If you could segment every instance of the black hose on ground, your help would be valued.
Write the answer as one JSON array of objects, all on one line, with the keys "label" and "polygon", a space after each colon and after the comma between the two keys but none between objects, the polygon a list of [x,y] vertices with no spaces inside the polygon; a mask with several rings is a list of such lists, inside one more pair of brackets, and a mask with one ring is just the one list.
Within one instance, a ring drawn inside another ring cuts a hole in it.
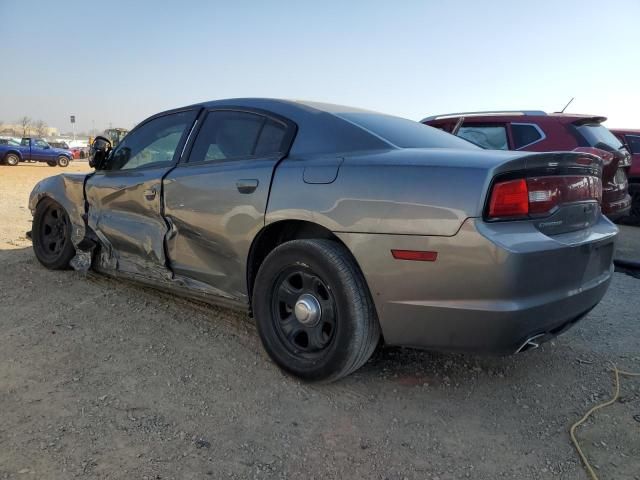
[{"label": "black hose on ground", "polygon": [[613,264],[614,262],[615,271],[623,273],[640,279],[640,261],[636,261],[623,259],[615,259],[614,257]]}]

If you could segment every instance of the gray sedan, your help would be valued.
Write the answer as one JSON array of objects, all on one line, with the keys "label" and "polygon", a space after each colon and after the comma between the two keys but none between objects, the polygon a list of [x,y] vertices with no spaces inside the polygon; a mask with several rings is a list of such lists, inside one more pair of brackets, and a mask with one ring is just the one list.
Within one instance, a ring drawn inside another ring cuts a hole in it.
[{"label": "gray sedan", "polygon": [[610,283],[616,227],[600,214],[602,160],[587,154],[484,151],[459,138],[410,120],[343,106],[268,99],[235,99],[203,103],[160,113],[138,124],[114,150],[104,138],[95,141],[92,174],[63,174],[45,179],[34,188],[30,198],[33,247],[38,260],[49,269],[91,269],[212,303],[248,310],[255,318],[263,345],[273,361],[286,371],[307,380],[335,380],[363,366],[379,343],[443,350],[513,353],[531,348],[572,326],[600,301]]}]

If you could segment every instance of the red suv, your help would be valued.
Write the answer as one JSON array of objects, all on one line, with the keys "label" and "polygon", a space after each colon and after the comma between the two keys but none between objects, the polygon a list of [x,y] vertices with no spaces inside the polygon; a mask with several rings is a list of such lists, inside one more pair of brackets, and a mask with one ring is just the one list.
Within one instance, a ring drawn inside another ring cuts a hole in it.
[{"label": "red suv", "polygon": [[459,113],[434,116],[423,119],[422,123],[454,134],[487,149],[535,151],[539,152],[576,150],[595,154],[601,157],[604,161],[602,212],[611,219],[617,219],[628,214],[631,207],[631,198],[628,192],[628,175],[631,164],[631,156],[620,140],[602,125],[606,117],[558,113],[547,114],[541,111],[494,111],[488,112]]},{"label": "red suv", "polygon": [[640,130],[630,130],[612,129],[611,132],[615,134],[631,153],[632,157],[632,164],[628,174],[629,182],[629,192],[632,198],[632,206],[629,220],[633,223],[640,224]]}]

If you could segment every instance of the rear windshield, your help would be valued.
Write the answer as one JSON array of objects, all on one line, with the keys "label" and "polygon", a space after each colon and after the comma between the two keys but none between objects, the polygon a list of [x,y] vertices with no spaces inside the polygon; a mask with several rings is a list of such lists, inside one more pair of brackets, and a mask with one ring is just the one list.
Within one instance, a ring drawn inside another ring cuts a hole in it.
[{"label": "rear windshield", "polygon": [[336,115],[359,126],[381,137],[396,146],[404,148],[445,148],[468,149],[477,149],[480,148],[463,139],[429,126],[403,118],[368,112],[349,112]]},{"label": "rear windshield", "polygon": [[617,150],[621,148],[622,144],[618,138],[605,127],[600,124],[587,124],[576,127],[578,130],[592,147],[602,148],[603,146],[613,150]]}]

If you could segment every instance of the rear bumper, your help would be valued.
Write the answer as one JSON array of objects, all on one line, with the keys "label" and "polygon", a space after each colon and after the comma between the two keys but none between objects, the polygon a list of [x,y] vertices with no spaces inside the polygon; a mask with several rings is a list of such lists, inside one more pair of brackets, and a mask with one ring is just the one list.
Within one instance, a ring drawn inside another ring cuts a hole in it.
[{"label": "rear bumper", "polygon": [[619,168],[616,173],[615,177],[611,181],[604,183],[603,187],[602,204],[602,211],[610,220],[615,220],[628,214],[631,208],[632,199],[629,193],[629,185],[626,168]]},{"label": "rear bumper", "polygon": [[626,194],[622,199],[605,203],[605,199],[603,199],[602,210],[607,217],[612,220],[616,220],[629,214],[631,209],[632,203],[632,198],[630,194]]},{"label": "rear bumper", "polygon": [[[469,218],[457,234],[451,237],[408,236],[404,235],[337,234],[353,252],[366,278],[377,309],[385,341],[389,344],[441,350],[484,352],[502,354],[516,352],[528,338],[539,335],[541,340],[546,340],[564,331],[580,319],[599,302],[607,290],[613,270],[612,259],[617,228],[603,217],[589,230],[547,237],[525,221],[491,225]],[[390,249],[438,251],[436,262],[421,262],[393,260]]]}]

